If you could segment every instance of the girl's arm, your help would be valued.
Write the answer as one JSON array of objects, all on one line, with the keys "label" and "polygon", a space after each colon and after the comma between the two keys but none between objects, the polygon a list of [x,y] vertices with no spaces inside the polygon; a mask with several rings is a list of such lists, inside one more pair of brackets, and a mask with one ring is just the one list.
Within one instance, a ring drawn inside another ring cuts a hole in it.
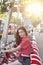
[{"label": "girl's arm", "polygon": [[20,50],[21,46],[19,45],[18,47],[7,50],[1,50],[2,53],[7,52],[11,52],[15,51]]}]

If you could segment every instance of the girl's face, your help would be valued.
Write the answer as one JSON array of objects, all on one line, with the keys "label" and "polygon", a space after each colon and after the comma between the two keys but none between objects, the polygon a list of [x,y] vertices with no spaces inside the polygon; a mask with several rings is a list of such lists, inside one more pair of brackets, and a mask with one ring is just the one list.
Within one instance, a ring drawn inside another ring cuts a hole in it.
[{"label": "girl's face", "polygon": [[26,36],[26,33],[24,32],[25,31],[20,29],[19,31],[19,35],[21,38]]}]

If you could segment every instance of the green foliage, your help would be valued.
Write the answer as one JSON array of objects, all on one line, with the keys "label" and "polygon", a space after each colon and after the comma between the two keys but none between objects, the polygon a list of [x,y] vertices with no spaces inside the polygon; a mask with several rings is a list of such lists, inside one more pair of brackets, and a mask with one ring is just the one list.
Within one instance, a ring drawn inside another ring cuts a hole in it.
[{"label": "green foliage", "polygon": [[7,2],[9,0],[3,0],[3,2]]},{"label": "green foliage", "polygon": [[6,12],[7,11],[7,7],[4,3],[2,6],[1,4],[1,13]]},{"label": "green foliage", "polygon": [[0,14],[0,18],[2,19],[6,19],[6,15],[4,14]]},{"label": "green foliage", "polygon": [[42,34],[43,33],[43,29],[41,29]]},{"label": "green foliage", "polygon": [[10,2],[9,7],[12,7],[14,4],[14,2]]},{"label": "green foliage", "polygon": [[6,4],[7,0],[3,0],[3,3],[2,1],[0,5],[1,7],[1,13],[8,11],[7,10],[7,5]]},{"label": "green foliage", "polygon": [[15,19],[12,15],[10,21],[11,22],[15,22]]},{"label": "green foliage", "polygon": [[9,6],[11,8],[14,4],[14,2],[11,2],[6,4],[6,2],[9,0],[3,0],[3,3],[0,4],[1,8],[1,13],[3,13],[7,11],[7,7]]},{"label": "green foliage", "polygon": [[38,21],[32,21],[33,26],[35,27],[41,22]]}]

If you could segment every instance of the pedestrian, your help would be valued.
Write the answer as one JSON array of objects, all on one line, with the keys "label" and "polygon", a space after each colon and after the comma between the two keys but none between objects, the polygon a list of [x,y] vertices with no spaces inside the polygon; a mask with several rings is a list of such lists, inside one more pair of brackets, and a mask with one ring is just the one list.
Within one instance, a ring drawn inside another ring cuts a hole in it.
[{"label": "pedestrian", "polygon": [[19,50],[19,56],[18,60],[15,61],[8,64],[6,65],[30,65],[30,60],[31,48],[30,36],[28,35],[26,29],[23,27],[19,27],[21,28],[18,28],[16,35],[16,40],[17,46],[18,47],[7,50],[3,50],[0,52],[13,52],[14,50],[14,52],[18,50]]}]

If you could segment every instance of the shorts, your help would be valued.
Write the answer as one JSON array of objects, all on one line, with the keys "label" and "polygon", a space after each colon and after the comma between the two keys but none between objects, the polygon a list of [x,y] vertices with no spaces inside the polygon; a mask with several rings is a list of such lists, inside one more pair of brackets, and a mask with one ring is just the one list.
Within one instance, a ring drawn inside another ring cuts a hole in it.
[{"label": "shorts", "polygon": [[20,59],[19,57],[19,62],[23,64],[21,65],[30,65],[30,60],[31,62],[30,57],[21,57]]}]

